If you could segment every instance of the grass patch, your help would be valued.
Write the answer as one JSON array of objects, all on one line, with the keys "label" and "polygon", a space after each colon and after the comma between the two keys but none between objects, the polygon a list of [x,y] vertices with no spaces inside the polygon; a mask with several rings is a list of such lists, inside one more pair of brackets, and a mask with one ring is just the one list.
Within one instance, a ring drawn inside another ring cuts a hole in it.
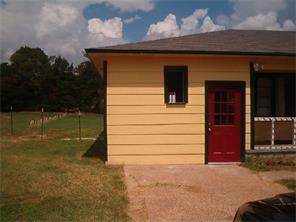
[{"label": "grass patch", "polygon": [[[67,138],[79,138],[79,128],[78,116],[75,114],[68,114],[67,116],[54,120],[44,123],[44,138],[56,139]],[[40,138],[41,130],[41,126],[36,126],[30,127],[30,120],[37,120],[41,119],[41,114],[34,112],[14,112],[13,115],[13,128],[14,138],[19,137]],[[101,131],[103,123],[102,120],[102,116],[98,114],[83,114],[81,117],[81,131],[82,137],[97,137]],[[1,136],[5,138],[11,138],[10,123],[10,113],[1,113],[0,117],[1,121],[1,125],[0,130]],[[50,117],[55,115],[58,113],[53,113],[45,112],[43,117]]]},{"label": "grass patch", "polygon": [[265,171],[278,170],[282,170],[295,171],[296,169],[296,160],[295,156],[252,156],[246,158],[245,162],[241,164],[241,166],[246,167],[254,171]]},{"label": "grass patch", "polygon": [[[40,119],[41,119],[41,113],[35,112],[14,112],[13,115],[13,132],[15,136],[28,135],[30,135],[34,133],[39,133],[40,131],[40,127],[29,127],[31,119],[36,121]],[[11,122],[10,113],[5,112],[0,114],[1,124],[0,130],[1,136],[10,136],[11,130],[10,132],[11,127],[10,120]],[[44,114],[44,118],[47,117],[51,117],[55,115],[56,113],[49,112],[45,112]]]},{"label": "grass patch", "polygon": [[[28,127],[30,119],[34,117],[33,113],[18,113],[20,122],[15,121],[16,126],[18,134],[13,137],[8,136],[7,126],[1,127],[4,134],[0,142],[1,160],[1,166],[0,215],[1,221],[128,221],[129,218],[126,212],[128,201],[126,190],[123,178],[123,170],[121,166],[111,166],[105,165],[99,158],[88,158],[82,157],[93,145],[94,141],[80,141],[73,140],[65,141],[61,139],[63,136],[72,137],[77,137],[74,121],[76,120],[75,116],[69,116],[46,124],[46,131],[52,135],[42,140],[39,138],[30,139],[33,133]],[[92,114],[82,116],[86,121],[82,122],[85,129],[90,137],[96,137],[100,132],[100,123],[101,119],[99,115]],[[18,138],[21,136],[25,136],[29,138],[28,140],[22,140]],[[1,122],[7,124],[7,120],[4,121],[1,115]],[[22,121],[21,114],[25,114]]]},{"label": "grass patch", "polygon": [[283,180],[274,181],[285,186],[289,189],[295,192],[296,192],[296,179],[281,179]]}]

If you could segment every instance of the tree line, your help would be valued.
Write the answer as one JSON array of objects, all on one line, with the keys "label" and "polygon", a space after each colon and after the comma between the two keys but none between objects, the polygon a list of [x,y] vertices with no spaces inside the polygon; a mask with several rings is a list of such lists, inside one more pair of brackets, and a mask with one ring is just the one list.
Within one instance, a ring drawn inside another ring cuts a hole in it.
[{"label": "tree line", "polygon": [[101,103],[101,98],[103,98],[102,79],[98,72],[92,63],[88,60],[82,62],[76,66],[68,62],[65,58],[58,56],[48,56],[41,48],[31,48],[26,46],[18,49],[10,58],[10,63],[1,63],[1,111],[9,111],[11,105],[16,110],[40,110],[42,106],[46,111],[63,111],[79,109],[86,112],[99,112],[102,110]]}]

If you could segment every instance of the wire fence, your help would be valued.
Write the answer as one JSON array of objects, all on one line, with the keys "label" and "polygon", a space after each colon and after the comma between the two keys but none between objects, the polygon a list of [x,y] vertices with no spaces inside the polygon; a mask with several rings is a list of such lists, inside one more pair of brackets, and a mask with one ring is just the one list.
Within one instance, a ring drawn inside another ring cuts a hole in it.
[{"label": "wire fence", "polygon": [[[80,141],[84,139],[95,139],[101,132],[104,126],[103,119],[101,114],[87,113],[82,113],[79,109],[74,112],[64,112],[62,113],[48,112],[42,107],[39,112],[14,112],[12,105],[10,108],[10,113],[5,113],[5,121],[3,121],[4,117],[0,119],[2,120],[1,134],[7,136],[14,137],[34,134],[42,139],[47,138],[51,136],[56,138],[67,139],[76,139]],[[31,115],[24,115],[29,114]]]}]

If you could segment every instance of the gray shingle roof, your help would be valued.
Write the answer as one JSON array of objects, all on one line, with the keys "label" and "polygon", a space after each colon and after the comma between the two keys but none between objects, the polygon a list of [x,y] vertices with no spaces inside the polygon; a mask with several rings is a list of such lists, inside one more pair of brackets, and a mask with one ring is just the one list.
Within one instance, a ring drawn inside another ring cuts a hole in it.
[{"label": "gray shingle roof", "polygon": [[252,30],[226,30],[224,31],[219,31],[204,33],[190,35],[156,40],[139,42],[120,45],[86,49],[87,53],[97,52],[98,53],[165,53],[198,54],[231,54],[254,55],[289,55],[296,56],[296,32],[290,31],[274,31]]}]

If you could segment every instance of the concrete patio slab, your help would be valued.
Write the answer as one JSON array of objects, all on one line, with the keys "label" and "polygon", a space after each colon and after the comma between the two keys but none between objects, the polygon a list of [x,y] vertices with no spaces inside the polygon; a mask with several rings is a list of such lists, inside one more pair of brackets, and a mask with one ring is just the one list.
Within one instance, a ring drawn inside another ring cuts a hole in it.
[{"label": "concrete patio slab", "polygon": [[[154,166],[140,165],[135,166],[124,165],[125,177],[130,203],[129,214],[133,221],[232,221],[235,213],[238,207],[245,202],[268,197],[285,192],[289,192],[288,189],[274,182],[269,176],[262,173],[254,173],[247,169],[236,165],[152,165]],[[273,177],[280,178],[272,173]],[[291,172],[290,176],[294,176]]]}]

